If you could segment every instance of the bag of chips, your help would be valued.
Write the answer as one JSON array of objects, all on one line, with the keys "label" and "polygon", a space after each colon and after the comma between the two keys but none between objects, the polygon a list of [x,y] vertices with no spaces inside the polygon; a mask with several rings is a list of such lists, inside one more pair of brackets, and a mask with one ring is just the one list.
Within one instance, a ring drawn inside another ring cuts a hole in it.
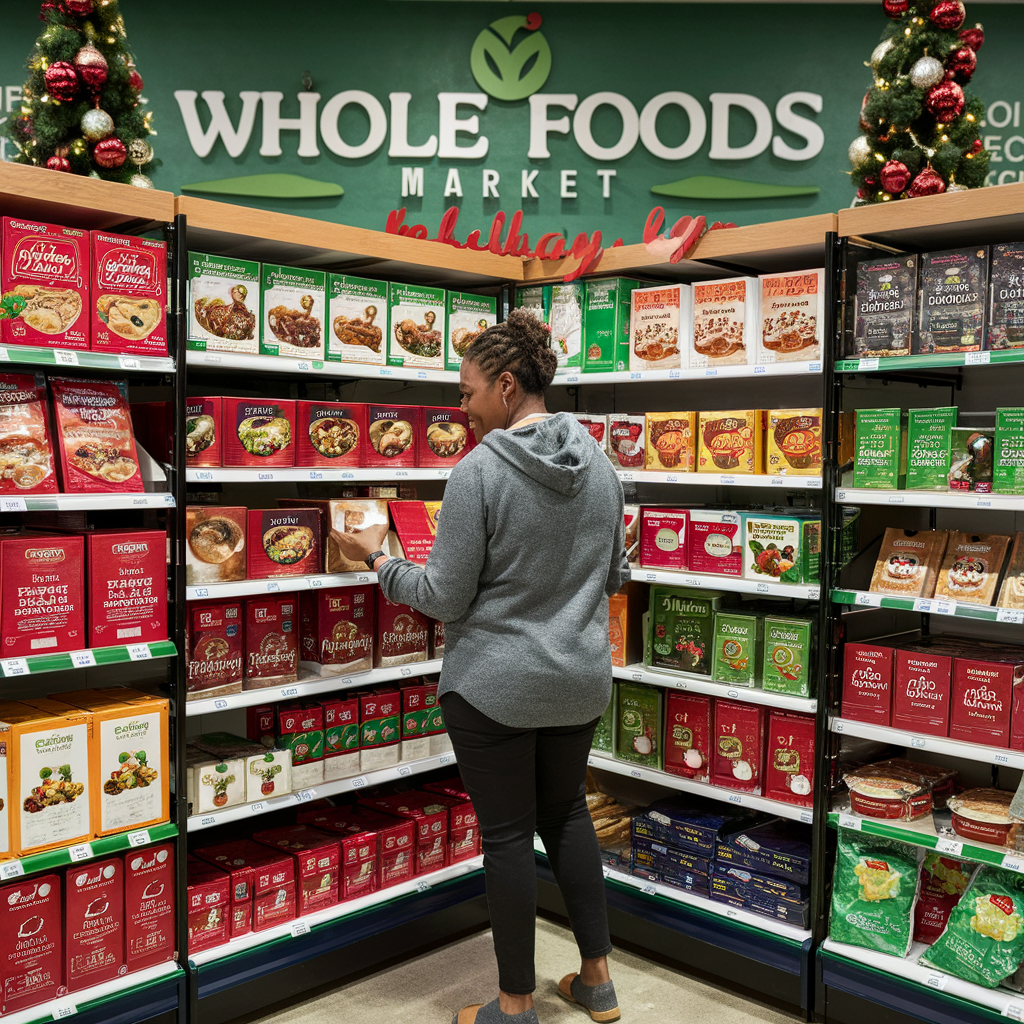
[{"label": "bag of chips", "polygon": [[915,848],[891,839],[864,835],[840,829],[834,877],[830,926],[830,935],[835,941],[867,948],[904,958],[911,946],[913,914],[918,884],[918,852]]}]

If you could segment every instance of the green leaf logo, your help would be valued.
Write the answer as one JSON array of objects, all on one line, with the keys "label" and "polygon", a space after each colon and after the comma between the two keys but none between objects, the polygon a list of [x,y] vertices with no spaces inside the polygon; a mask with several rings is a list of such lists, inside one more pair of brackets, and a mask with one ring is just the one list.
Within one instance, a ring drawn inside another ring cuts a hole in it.
[{"label": "green leaf logo", "polygon": [[[505,101],[516,101],[525,99],[543,87],[550,73],[552,60],[550,47],[544,35],[538,30],[542,20],[540,14],[532,13],[526,17],[512,16],[498,19],[480,33],[474,43],[471,54],[471,70],[478,85],[490,96]],[[512,49],[512,40],[520,28],[532,33]]]}]

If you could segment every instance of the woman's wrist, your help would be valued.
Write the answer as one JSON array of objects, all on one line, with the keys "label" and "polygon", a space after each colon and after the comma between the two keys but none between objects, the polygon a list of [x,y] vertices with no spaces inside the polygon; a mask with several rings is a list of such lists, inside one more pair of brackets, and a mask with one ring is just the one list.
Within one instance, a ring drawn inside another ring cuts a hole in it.
[{"label": "woman's wrist", "polygon": [[387,561],[388,561],[390,556],[383,554],[377,558],[374,562],[373,567],[373,572],[378,572],[381,566]]}]

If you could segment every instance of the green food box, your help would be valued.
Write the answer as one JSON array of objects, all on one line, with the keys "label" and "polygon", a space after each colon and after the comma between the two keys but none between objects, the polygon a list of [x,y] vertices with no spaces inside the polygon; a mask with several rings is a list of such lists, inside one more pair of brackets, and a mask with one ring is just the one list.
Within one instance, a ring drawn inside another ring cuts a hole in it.
[{"label": "green food box", "polygon": [[991,493],[993,489],[994,463],[994,432],[991,428],[957,427],[951,431],[951,451],[949,475],[949,489],[956,492]]},{"label": "green food box", "polygon": [[484,330],[496,324],[496,299],[492,297],[448,291],[447,297],[447,326],[446,369],[458,372],[464,355],[469,347]]},{"label": "green food box", "polygon": [[329,324],[326,347],[326,362],[363,363],[384,366],[387,359],[387,339],[389,286],[387,282],[331,273],[328,278]]},{"label": "green food box", "polygon": [[618,682],[613,682],[611,699],[608,706],[598,722],[592,743],[592,749],[614,755],[614,726],[616,715]]},{"label": "green food box", "polygon": [[552,285],[536,285],[516,288],[515,303],[517,308],[525,308],[534,314],[539,321],[546,324],[550,324],[550,318],[552,291]]},{"label": "green food box", "polygon": [[900,408],[856,410],[854,488],[879,489],[896,489],[905,486],[906,476],[906,417]]},{"label": "green food box", "polygon": [[679,671],[708,676],[711,670],[714,635],[714,616],[724,597],[722,592],[657,586],[650,587],[649,623],[651,632],[648,664],[655,668]]},{"label": "green food box", "polygon": [[819,578],[821,543],[821,518],[815,515],[759,513],[743,513],[744,550],[746,559],[744,566],[744,577],[752,580],[806,585],[817,583]]},{"label": "green food box", "polygon": [[759,671],[761,620],[758,616],[718,611],[714,617],[714,635],[711,677],[713,681],[735,686],[753,688],[758,681]]},{"label": "green food box", "polygon": [[209,254],[189,252],[190,289],[187,340],[187,348],[196,351],[217,351],[258,355],[261,318],[260,263],[240,260]]},{"label": "green food box", "polygon": [[994,493],[1011,494],[1024,494],[1024,408],[1003,408],[996,410],[996,418],[993,487]]},{"label": "green food box", "polygon": [[814,630],[812,619],[769,617],[764,618],[763,638],[762,687],[766,691],[805,697],[811,696],[811,664]]},{"label": "green food box", "polygon": [[325,349],[326,292],[327,276],[325,272],[306,269],[263,264],[261,276],[262,308],[262,327],[260,333],[260,354],[298,359],[323,361]]},{"label": "green food box", "polygon": [[617,759],[661,770],[663,759],[663,691],[659,688],[637,683],[620,681],[617,688],[616,712],[614,726],[615,732],[614,755]]},{"label": "green food box", "polygon": [[439,370],[445,370],[446,304],[446,289],[418,285],[391,283],[389,291],[388,345],[388,366],[409,367]]},{"label": "green food box", "polygon": [[631,297],[633,289],[641,287],[641,282],[623,277],[587,281],[583,321],[583,372],[625,371],[629,369]]},{"label": "green food box", "polygon": [[582,370],[582,349],[583,315],[586,287],[585,282],[577,281],[552,285],[550,314],[551,346],[556,355],[559,372]]},{"label": "green food box", "polygon": [[910,409],[908,416],[906,486],[910,489],[945,491],[948,487],[952,431],[956,424],[958,410],[955,406],[942,408]]}]

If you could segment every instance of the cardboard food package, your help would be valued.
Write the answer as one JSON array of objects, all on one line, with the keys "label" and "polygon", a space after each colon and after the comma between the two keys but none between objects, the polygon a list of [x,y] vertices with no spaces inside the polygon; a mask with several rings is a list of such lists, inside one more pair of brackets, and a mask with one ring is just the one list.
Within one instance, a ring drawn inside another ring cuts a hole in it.
[{"label": "cardboard food package", "polygon": [[609,446],[609,416],[601,414],[581,413],[570,413],[593,438],[603,452],[610,457]]},{"label": "cardboard food package", "polygon": [[359,731],[359,701],[355,695],[347,691],[338,695],[324,698],[319,701],[324,713],[324,780],[329,781],[358,775],[360,770]]},{"label": "cardboard food package", "polygon": [[298,680],[298,594],[280,594],[246,598],[245,603],[245,655],[243,688],[247,690],[275,686]]},{"label": "cardboard food package", "polygon": [[438,370],[445,370],[445,340],[447,336],[445,289],[415,284],[391,283],[389,291],[389,327],[387,365]]},{"label": "cardboard food package", "polygon": [[0,299],[8,313],[0,322],[0,340],[5,344],[87,350],[89,346],[89,255],[88,232],[80,229],[3,217],[0,221],[2,263],[0,267]]},{"label": "cardboard food package", "polygon": [[263,264],[261,268],[261,283],[263,315],[259,350],[261,355],[278,356],[304,360],[325,360],[324,320],[326,313],[326,275],[323,271]]},{"label": "cardboard food package", "polygon": [[167,300],[167,242],[131,236],[111,235],[94,230],[90,233],[92,274],[91,331],[91,349],[101,351],[163,357],[168,351],[166,308]]},{"label": "cardboard food package", "polygon": [[120,856],[71,867],[65,874],[65,981],[68,992],[73,992],[114,979],[125,972],[124,895],[124,865]]},{"label": "cardboard food package", "polygon": [[810,808],[813,803],[814,775],[815,721],[814,716],[769,709],[768,716],[765,773],[765,797]]},{"label": "cardboard food package", "polygon": [[1,976],[3,983],[0,993],[0,1014],[9,1015],[66,994],[61,890],[62,880],[59,874],[41,874],[22,878],[12,884],[0,888],[0,931],[6,937]]},{"label": "cardboard food package", "polygon": [[990,292],[987,320],[987,343],[985,347],[991,350],[1003,350],[1024,347],[1024,297],[1020,284],[1024,267],[1024,247],[1019,242],[992,245],[989,268]]},{"label": "cardboard food package", "polygon": [[314,590],[300,593],[301,643],[301,659],[303,666],[317,673],[341,674],[367,671],[372,668],[375,639],[375,586]]},{"label": "cardboard food package", "polygon": [[295,435],[296,425],[296,404],[294,400],[222,398],[222,461],[224,466],[269,468],[294,466],[296,457]]},{"label": "cardboard food package", "polygon": [[261,318],[260,263],[190,251],[189,309],[187,347],[195,351],[255,354],[259,352],[259,328]]},{"label": "cardboard food package", "polygon": [[891,596],[932,598],[934,594],[939,571],[941,567],[949,536],[947,531],[911,531],[888,527],[885,532],[869,586],[869,591]]},{"label": "cardboard food package", "polygon": [[634,288],[631,295],[629,370],[636,371],[655,369],[683,369],[687,367],[693,339],[693,288],[685,283],[645,288]]},{"label": "cardboard food package", "polygon": [[354,403],[298,401],[296,405],[296,465],[333,468],[359,467],[364,464],[367,444],[367,405]]},{"label": "cardboard food package", "polygon": [[687,529],[688,513],[686,509],[643,508],[641,514],[640,541],[640,565],[647,568],[658,568],[679,571],[688,569],[688,533]]},{"label": "cardboard food package", "polygon": [[414,822],[416,847],[415,874],[422,875],[446,866],[449,809],[435,794],[412,791],[390,796],[375,797],[371,795],[360,796],[359,803],[387,814],[410,819]]},{"label": "cardboard food package", "polygon": [[629,369],[630,341],[631,293],[642,284],[634,279],[619,278],[587,279],[583,316],[583,345],[582,362],[584,372],[604,372],[625,371]]},{"label": "cardboard food package", "polygon": [[918,283],[918,322],[913,345],[913,353],[980,351],[986,340],[986,309],[988,298],[988,246],[976,248],[925,253],[920,256]]},{"label": "cardboard food package", "polygon": [[760,280],[760,314],[761,324],[755,361],[760,364],[796,361],[815,361],[821,359],[824,332],[825,294],[825,270],[818,269],[774,275],[761,275]]},{"label": "cardboard food package", "polygon": [[855,410],[854,488],[897,489],[905,486],[907,467],[907,415],[899,408]]},{"label": "cardboard food package", "polygon": [[338,839],[304,825],[297,825],[255,832],[253,840],[274,850],[288,854],[294,860],[297,898],[297,917],[311,914],[338,903],[341,862],[340,845]]},{"label": "cardboard food package", "polygon": [[225,944],[231,938],[232,906],[231,881],[229,874],[219,867],[192,857],[188,864],[188,941],[190,954]]},{"label": "cardboard food package", "polygon": [[222,463],[222,415],[223,399],[219,397],[189,397],[186,401],[186,435],[185,439],[186,463],[187,467],[219,467]]},{"label": "cardboard food package", "polygon": [[398,764],[400,757],[402,706],[400,691],[394,686],[385,685],[370,691],[363,691],[357,694],[359,702],[360,756],[360,770],[365,773]]},{"label": "cardboard food package", "polygon": [[292,787],[298,791],[324,782],[324,709],[318,702],[310,701],[301,706],[296,703],[278,705],[276,746],[291,752],[291,769]]},{"label": "cardboard food package", "polygon": [[557,358],[557,374],[582,370],[583,360],[582,348],[583,316],[587,283],[583,281],[561,282],[551,285],[550,319],[551,347]]},{"label": "cardboard food package", "polygon": [[972,644],[968,642],[963,645],[964,657],[954,657],[949,732],[950,738],[993,747],[1009,747],[1011,737],[1011,719],[1015,696],[1024,686],[1024,654],[1017,655],[1018,661],[989,660],[983,651],[971,651]]},{"label": "cardboard food package", "polygon": [[387,342],[384,336],[388,326],[388,306],[389,286],[387,282],[330,273],[327,279],[327,294],[329,305],[329,328],[326,332],[325,360],[329,362],[360,363],[382,366],[387,363]]},{"label": "cardboard food package", "polygon": [[399,556],[420,564],[426,563],[435,540],[442,502],[404,501],[388,501],[388,508],[401,551],[395,553]]},{"label": "cardboard food package", "polygon": [[720,699],[716,699],[714,705],[714,747],[712,779],[713,784],[756,794],[762,793],[764,772],[766,707]]},{"label": "cardboard food package", "polygon": [[1013,544],[1000,590],[997,603],[999,607],[1020,609],[1024,608],[1024,533],[1015,533],[1013,539]]},{"label": "cardboard food package", "polygon": [[254,579],[318,574],[322,571],[323,559],[321,553],[321,514],[319,509],[314,507],[305,508],[291,506],[284,508],[263,510],[249,509],[247,515],[246,551],[247,555],[247,578]]},{"label": "cardboard food package", "polygon": [[760,474],[764,472],[764,455],[763,446],[766,423],[765,412],[756,410],[739,410],[719,412],[701,412],[699,418],[698,455],[697,472],[736,474]]},{"label": "cardboard food package", "polygon": [[944,491],[948,489],[952,446],[952,434],[957,418],[957,406],[922,409],[910,409],[907,418],[907,451],[906,486],[908,490],[927,490]]},{"label": "cardboard food package", "polygon": [[996,412],[994,447],[993,492],[1000,494],[1024,494],[1024,408],[998,408]]},{"label": "cardboard food package", "polygon": [[667,413],[647,413],[645,417],[645,459],[644,468],[648,471],[694,473],[696,466],[696,455],[698,424],[698,414],[694,412],[671,412]]},{"label": "cardboard food package", "polygon": [[650,623],[649,660],[651,667],[685,672],[705,676],[711,672],[715,612],[719,609],[724,596],[721,592],[657,586],[651,586],[649,610]]},{"label": "cardboard food package", "polygon": [[[361,499],[322,500],[304,499],[278,499],[280,508],[317,508],[321,517],[321,541],[326,553],[324,571],[328,573],[357,572],[368,572],[365,562],[353,562],[346,558],[337,543],[335,534],[358,532],[370,526],[389,524],[387,499]],[[386,554],[391,554],[388,537],[384,538],[381,548]]]},{"label": "cardboard food package", "polygon": [[244,622],[241,602],[208,601],[189,607],[187,615],[189,630],[186,645],[188,699],[204,699],[241,692],[244,669]]},{"label": "cardboard food package", "polygon": [[249,839],[243,839],[197,850],[196,855],[211,865],[229,864],[233,867],[251,867],[253,871],[253,904],[252,931],[261,931],[294,919],[297,915],[295,860],[290,856]]},{"label": "cardboard food package", "polygon": [[733,686],[753,688],[761,678],[762,640],[761,636],[762,620],[759,616],[727,611],[716,611],[714,618],[711,677],[713,681]]},{"label": "cardboard food package", "polygon": [[803,409],[769,410],[766,414],[767,418],[765,447],[766,473],[772,476],[786,475],[793,476],[820,476],[822,471],[822,409],[807,408]]},{"label": "cardboard food package", "polygon": [[462,360],[469,348],[484,330],[496,324],[497,318],[496,299],[493,297],[449,291],[447,295],[446,370],[458,372],[461,366]]},{"label": "cardboard food package", "polygon": [[515,308],[525,308],[542,324],[549,324],[550,320],[551,296],[551,285],[540,285],[536,286],[518,286],[515,290]]},{"label": "cardboard food package", "polygon": [[688,515],[689,545],[688,559],[690,571],[710,574],[740,577],[743,573],[744,560],[742,515],[736,512],[699,509],[690,509]]},{"label": "cardboard food package", "polygon": [[744,566],[744,578],[798,584],[812,584],[818,582],[820,565],[821,527],[819,516],[803,514],[780,515],[747,513],[743,515],[746,562]]},{"label": "cardboard food package", "polygon": [[186,510],[186,585],[195,586],[241,580],[246,579],[246,507],[188,506]]},{"label": "cardboard food package", "polygon": [[450,469],[475,447],[475,438],[469,428],[468,416],[458,408],[434,407],[422,407],[419,413],[416,427],[423,433],[414,444],[418,466],[422,468]]},{"label": "cardboard food package", "polygon": [[646,588],[639,583],[629,582],[624,588],[609,598],[609,633],[612,652],[612,664],[618,668],[642,662],[644,642],[641,621],[642,616],[647,604]]},{"label": "cardboard food package", "polygon": [[341,875],[339,889],[339,901],[343,902],[361,897],[377,891],[379,874],[378,834],[366,831],[355,831],[339,837],[341,864]]},{"label": "cardboard food package", "polygon": [[4,437],[0,445],[0,494],[28,495],[58,492],[58,478],[50,429],[45,382],[41,375],[5,373],[0,375],[0,431]]},{"label": "cardboard food package", "polygon": [[432,709],[427,705],[427,688],[420,679],[402,683],[401,692],[401,740],[400,761],[414,761],[428,757],[430,753],[430,738],[427,730],[429,717]]},{"label": "cardboard food package", "polygon": [[245,752],[238,752],[233,756],[212,755],[195,747],[188,747],[186,761],[191,782],[191,796],[190,803],[193,814],[211,813],[246,802],[247,781],[245,771]]},{"label": "cardboard food package", "polygon": [[374,668],[385,668],[427,660],[429,631],[426,617],[421,612],[406,605],[390,603],[378,586],[376,590],[376,627],[377,631],[374,655]]},{"label": "cardboard food package", "polygon": [[944,556],[935,587],[935,596],[965,603],[991,605],[995,597],[997,585],[1010,543],[1010,537],[991,534],[972,534],[952,531],[949,536]]},{"label": "cardboard food package", "polygon": [[993,492],[993,485],[995,437],[994,430],[954,427],[951,431],[950,467],[948,475],[949,491],[985,494]]},{"label": "cardboard food package", "polygon": [[[203,734],[190,740],[194,747],[214,759],[213,772],[217,772],[221,762],[237,775],[236,781],[244,784],[244,794],[241,799],[250,804],[272,796],[286,795],[292,790],[291,767],[291,751],[224,732]],[[228,787],[229,794],[236,792],[233,785]]]},{"label": "cardboard food package", "polygon": [[662,768],[664,755],[664,738],[663,691],[659,688],[622,680],[618,682],[616,689],[617,704],[614,728],[615,744],[614,755],[616,759],[658,769]]},{"label": "cardboard food package", "polygon": [[175,951],[175,888],[174,847],[172,843],[165,843],[127,852],[124,859],[125,904],[124,909],[125,955],[127,969],[130,973],[173,960]]},{"label": "cardboard food package", "polygon": [[756,277],[739,277],[730,279],[694,283],[693,288],[693,341],[689,359],[689,368],[712,368],[725,365],[752,365],[755,361],[756,349],[760,332],[760,285]]},{"label": "cardboard food package", "polygon": [[668,692],[665,696],[665,729],[664,770],[669,773],[682,776],[698,782],[709,781],[711,758],[711,730],[712,701],[710,697],[695,694]]},{"label": "cardboard food package", "polygon": [[613,465],[617,468],[637,470],[643,469],[646,456],[646,417],[642,415],[629,415],[611,414],[609,418],[609,441]]},{"label": "cardboard food package", "polygon": [[856,294],[852,335],[852,347],[848,349],[848,355],[855,358],[894,357],[910,355],[913,335],[917,289],[918,256],[905,254],[858,261],[856,276]]},{"label": "cardboard food package", "polygon": [[841,713],[843,718],[888,727],[891,723],[893,688],[894,650],[890,647],[870,642],[856,643],[847,641],[844,647],[844,669]]},{"label": "cardboard food package", "polygon": [[892,727],[918,733],[940,736],[948,736],[951,699],[952,673],[952,657],[934,651],[927,646],[917,644],[896,651],[894,677]]},{"label": "cardboard food package", "polygon": [[418,463],[422,416],[419,407],[398,405],[369,405],[368,410],[368,445],[365,450],[366,466],[372,468],[384,468],[391,469],[414,468]]}]

